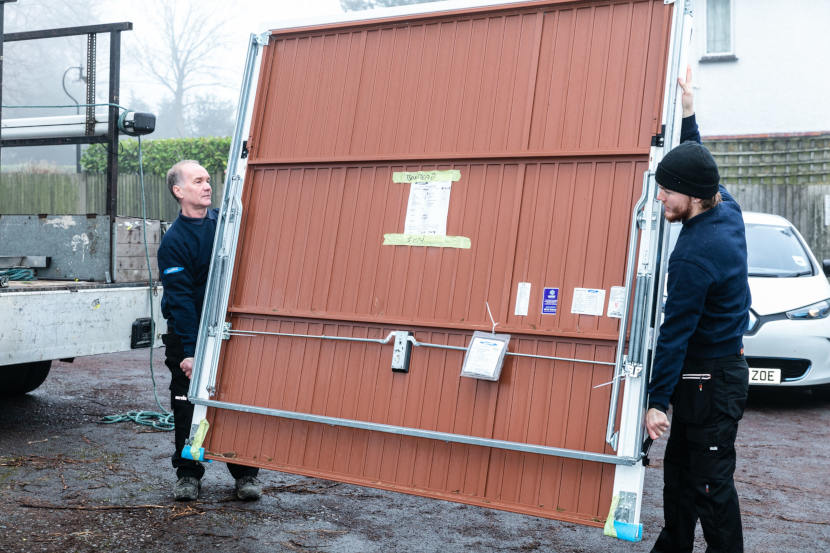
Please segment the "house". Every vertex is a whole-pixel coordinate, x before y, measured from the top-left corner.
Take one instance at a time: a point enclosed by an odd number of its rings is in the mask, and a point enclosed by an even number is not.
[[[830,2],[809,0],[694,0],[695,29],[692,40],[691,56],[701,128],[708,135],[748,135],[782,133],[830,132],[830,104],[827,100],[830,83],[827,55],[830,50],[830,34],[826,31],[830,20]]]
[[[694,29],[689,59],[694,75],[697,115],[704,141],[718,160],[723,181],[747,210],[771,212],[784,216],[796,224],[819,258],[830,257],[830,131],[830,75],[826,57],[830,49],[830,35],[826,28],[830,20],[830,2],[823,0],[693,0]]]

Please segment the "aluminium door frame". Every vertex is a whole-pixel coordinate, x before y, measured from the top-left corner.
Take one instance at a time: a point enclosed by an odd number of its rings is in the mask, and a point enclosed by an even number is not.
[[[515,442],[246,405],[214,400],[218,365],[223,341],[252,334],[231,329],[226,319],[242,213],[241,201],[247,165],[247,139],[250,131],[263,51],[270,39],[270,32],[251,35],[239,101],[235,129],[230,151],[224,196],[218,222],[188,397],[195,406],[188,443],[182,453],[189,458],[204,460],[203,443],[208,426],[207,411],[209,407],[424,438],[606,463],[616,465],[610,521],[618,528],[617,537],[642,536],[642,527],[639,523],[644,473],[642,445],[647,382],[651,371],[651,354],[656,344],[660,305],[656,298],[665,278],[666,255],[665,226],[661,205],[656,200],[657,188],[654,175],[658,161],[678,142],[680,129],[680,98],[676,81],[685,65],[691,34],[691,0],[664,0],[664,4],[673,4],[673,10],[662,112],[663,136],[654,138],[650,151],[648,168],[643,177],[643,192],[633,211],[626,268],[626,297],[619,333],[606,436],[606,441],[617,453],[609,454]],[[343,339],[387,344],[400,332],[393,332],[383,340],[311,335],[292,335],[316,339]],[[633,500],[631,512],[613,508],[620,497]],[[431,13],[436,10],[418,11],[407,5],[400,14]],[[626,379],[621,408],[618,412],[620,382]],[[411,346],[448,347],[419,342],[409,337]],[[631,326],[627,354],[624,348],[630,312]],[[604,364],[594,360],[570,359],[578,362]],[[384,19],[398,10],[383,10]],[[510,4],[475,4],[482,7]],[[619,414],[619,429],[615,430]]]
[[[662,137],[656,137],[651,146],[648,169],[643,176],[643,195],[638,202],[632,218],[632,232],[626,278],[629,283],[635,266],[632,262],[636,245],[634,238],[639,228],[639,255],[636,264],[636,284],[628,350],[622,347],[626,332],[624,322],[629,311],[630,288],[626,287],[626,300],[617,353],[618,371],[615,379],[606,441],[622,455],[644,455],[644,417],[647,405],[647,385],[650,380],[662,311],[661,299],[666,276],[668,248],[667,228],[662,205],[657,199],[656,167],[665,154],[679,144],[682,114],[681,99],[677,78],[685,74],[693,26],[693,0],[664,0],[665,4],[674,3],[662,113]],[[640,519],[645,470],[643,462],[632,465],[616,465],[611,508],[605,528],[605,534],[633,541],[643,539]],[[621,378],[627,379],[623,396],[619,431],[613,432],[612,421],[616,414],[618,388]]]
[[[247,138],[250,133],[254,104],[253,94],[257,86],[263,50],[270,40],[270,31],[257,34],[250,34],[233,135],[230,147],[223,198],[219,214],[212,252],[203,308],[201,316],[188,397],[195,406],[191,423],[190,442],[197,441],[200,446],[207,429],[199,432],[199,428],[206,427],[207,406],[203,402],[214,395],[214,386],[224,331],[224,320],[226,315],[243,209],[241,200],[247,164]]]

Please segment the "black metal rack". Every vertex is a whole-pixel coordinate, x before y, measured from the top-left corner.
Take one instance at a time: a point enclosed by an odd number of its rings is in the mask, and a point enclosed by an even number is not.
[[[118,127],[120,91],[120,74],[121,32],[132,30],[133,26],[132,22],[124,22],[11,33],[4,34],[3,17],[5,4],[17,0],[0,0],[0,122],[2,122],[2,90],[3,44],[7,42],[87,35],[87,60],[89,69],[86,104],[93,104],[95,96],[95,72],[97,34],[110,33],[109,61],[108,130],[104,136],[93,136],[95,110],[91,105],[86,108],[86,131],[84,136],[72,136],[41,138],[0,139],[0,148],[7,147],[105,143],[107,147],[107,175],[106,214],[115,218],[117,210],[118,145],[119,137]]]

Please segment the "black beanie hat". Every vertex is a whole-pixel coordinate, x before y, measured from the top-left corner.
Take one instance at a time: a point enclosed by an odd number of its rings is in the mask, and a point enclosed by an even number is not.
[[[694,141],[687,141],[676,147],[666,154],[658,166],[656,172],[656,182],[664,188],[694,197],[705,199],[715,196],[718,192],[719,176],[717,165],[712,155],[705,147]]]

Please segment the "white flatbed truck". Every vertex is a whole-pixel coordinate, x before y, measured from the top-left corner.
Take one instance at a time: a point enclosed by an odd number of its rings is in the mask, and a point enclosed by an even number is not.
[[[119,105],[121,33],[132,29],[132,23],[126,22],[4,34],[3,23],[4,0],[0,0],[0,99],[2,95],[3,44],[8,42],[49,39],[60,37],[109,35],[108,107],[105,114],[97,112],[94,73],[87,79],[86,116],[58,117],[36,117],[6,121],[0,109],[0,150],[11,147],[102,143],[107,145],[106,215],[46,215],[0,214],[0,270],[21,266],[37,270],[37,280],[17,281],[0,277],[0,396],[19,395],[38,388],[48,374],[52,361],[158,345],[166,326],[160,314],[161,287],[151,283],[147,265],[153,268],[161,231],[159,221],[148,222],[145,247],[145,228],[142,219],[118,217],[117,191],[119,134],[142,135],[154,131],[156,117],[124,110]],[[96,65],[96,40],[87,40],[87,66]],[[79,210],[82,214],[87,202],[80,200]],[[152,332],[151,318],[157,322]]]
[[[4,265],[47,265],[35,269],[43,278],[27,281],[8,281],[0,289],[0,396],[14,396],[35,390],[48,375],[52,361],[89,355],[118,352],[140,347],[158,346],[166,325],[160,311],[162,288],[158,282],[149,284],[141,219],[117,217],[110,227],[108,216],[51,216],[1,215],[0,220],[0,272]],[[160,235],[159,221],[148,221],[148,250],[153,268]],[[111,279],[108,269],[110,252],[113,256],[116,277]],[[156,332],[150,332],[151,310]],[[157,279],[155,267],[152,276]]]

